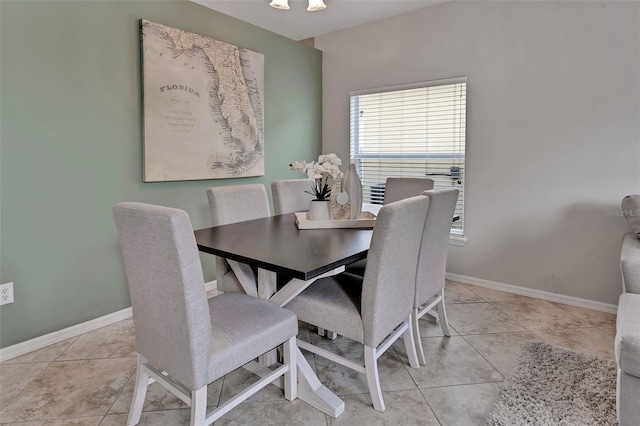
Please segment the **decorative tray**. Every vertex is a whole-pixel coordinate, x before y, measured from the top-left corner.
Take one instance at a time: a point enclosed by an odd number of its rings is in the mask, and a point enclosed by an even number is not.
[[[300,229],[316,229],[339,228],[373,228],[377,217],[372,213],[368,211],[363,211],[358,219],[335,220],[332,219],[328,220],[308,220],[308,212],[295,212],[296,225]]]

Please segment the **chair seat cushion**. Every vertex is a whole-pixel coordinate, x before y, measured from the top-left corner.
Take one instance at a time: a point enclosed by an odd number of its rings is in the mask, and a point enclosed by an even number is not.
[[[292,337],[296,336],[298,331],[298,323],[295,314],[288,310],[279,307],[269,302],[243,294],[231,293],[219,295],[208,300],[211,319],[211,327],[212,341],[210,349],[210,359],[208,372],[210,382],[230,372],[283,343]]]
[[[623,293],[620,297],[618,306],[617,327],[617,331],[615,341],[615,352],[616,360],[620,369],[628,374],[638,377],[640,377],[640,294]]]
[[[364,334],[361,312],[362,277],[347,273],[343,273],[338,275],[317,280],[285,306],[296,314],[301,321],[329,330],[356,341],[363,342]]]

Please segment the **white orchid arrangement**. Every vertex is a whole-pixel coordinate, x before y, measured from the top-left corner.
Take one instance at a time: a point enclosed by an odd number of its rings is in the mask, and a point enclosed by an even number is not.
[[[341,178],[342,174],[339,167],[343,162],[333,153],[320,155],[317,161],[312,161],[308,163],[304,161],[296,161],[289,165],[289,169],[308,174],[308,178],[313,180],[311,188],[312,192],[304,191],[315,196],[315,200],[321,201],[325,201],[329,199],[331,191],[328,180],[330,176],[334,179]]]

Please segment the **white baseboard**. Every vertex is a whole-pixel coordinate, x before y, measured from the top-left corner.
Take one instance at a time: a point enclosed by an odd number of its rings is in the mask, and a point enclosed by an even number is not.
[[[469,284],[501,291],[563,304],[585,308],[615,314],[617,313],[617,305],[609,304],[581,298],[558,294],[540,290],[511,285],[488,280],[471,277],[447,272],[445,277],[449,280],[462,283]]]
[[[216,290],[217,288],[217,281],[215,280],[208,282],[205,283],[205,290],[208,292],[212,290]]]
[[[120,321],[132,317],[132,312],[130,307],[89,321],[88,321],[50,333],[10,346],[0,349],[0,362],[10,359],[77,336]]]
[[[13,358],[97,329],[131,317],[132,313],[131,308],[127,308],[86,322],[85,322],[13,345],[0,349],[0,362]],[[446,278],[452,281],[484,287],[496,290],[569,305],[615,314],[617,310],[617,305],[610,304],[528,288],[522,287],[451,273],[447,273]],[[206,292],[217,289],[216,280],[205,283]]]
[[[0,349],[0,362],[16,357],[83,334],[115,323],[131,317],[133,312],[130,307],[119,311],[88,321],[53,332],[10,346]],[[205,283],[205,291],[217,289],[216,280]]]

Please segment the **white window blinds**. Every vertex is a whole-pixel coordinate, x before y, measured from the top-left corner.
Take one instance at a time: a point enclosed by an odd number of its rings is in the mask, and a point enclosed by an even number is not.
[[[464,227],[464,180],[466,105],[466,77],[354,92],[351,93],[350,158],[355,163],[362,181],[364,202],[382,204],[386,177],[417,177],[434,179],[434,188],[457,187],[460,192],[455,215],[461,217],[452,225],[452,233],[462,234]]]

